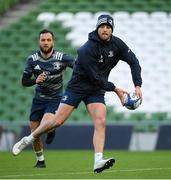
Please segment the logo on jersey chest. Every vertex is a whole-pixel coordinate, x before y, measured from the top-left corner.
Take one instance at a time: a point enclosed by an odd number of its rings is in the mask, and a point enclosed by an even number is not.
[[[106,53],[106,57],[105,58],[110,58],[114,56],[114,51],[110,50],[112,51],[108,51],[108,53]],[[99,63],[103,63],[104,61],[104,59],[103,55],[101,55],[99,61]]]
[[[57,62],[53,63],[53,65],[54,69],[59,70],[61,68],[61,64],[62,63]]]
[[[40,66],[38,65],[37,65],[33,68],[36,70],[41,70]]]
[[[114,56],[114,52],[113,51],[109,51],[108,53],[108,57],[113,57]]]
[[[103,63],[104,59],[103,61],[103,57],[102,54],[99,60],[99,63]]]

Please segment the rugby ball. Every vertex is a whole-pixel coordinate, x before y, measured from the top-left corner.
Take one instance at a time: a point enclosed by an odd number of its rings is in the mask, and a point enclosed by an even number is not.
[[[137,97],[134,91],[133,93],[125,94],[124,97],[124,101],[123,106],[130,110],[134,110],[138,108],[140,106],[141,102],[141,98]]]

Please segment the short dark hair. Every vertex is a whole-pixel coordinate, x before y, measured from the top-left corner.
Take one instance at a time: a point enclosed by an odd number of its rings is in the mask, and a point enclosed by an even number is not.
[[[50,33],[51,34],[53,39],[54,39],[54,33],[51,31],[47,29],[44,29],[39,32],[39,37],[40,39],[40,35],[46,33]]]

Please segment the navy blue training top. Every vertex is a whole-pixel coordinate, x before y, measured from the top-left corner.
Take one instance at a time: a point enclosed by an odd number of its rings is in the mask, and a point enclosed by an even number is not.
[[[74,58],[68,55],[58,51],[54,50],[52,54],[48,59],[44,59],[41,55],[40,51],[36,51],[34,54],[30,55],[27,59],[26,65],[23,73],[22,84],[26,86],[31,86],[35,84],[36,84],[36,79],[40,73],[45,72],[46,76],[47,76],[46,80],[42,83],[38,84],[37,85],[35,89],[35,94],[34,98],[42,100],[54,100],[58,98],[58,97],[62,95],[63,87],[63,73],[67,66],[72,68],[74,63]],[[30,79],[33,75],[35,79]]]
[[[123,60],[130,66],[133,82],[135,86],[141,86],[142,82],[141,73],[141,68],[138,60],[135,55],[123,41],[117,37],[112,35],[111,40],[107,42],[101,41],[96,31],[92,31],[94,32],[89,33],[89,38],[87,42],[82,46],[78,50],[78,56],[76,61],[71,79],[68,84],[67,90],[71,90],[78,93],[90,94],[95,92],[99,92],[103,93],[106,91],[113,91],[115,87],[113,83],[108,81],[109,74],[111,70],[115,67],[119,60]]]

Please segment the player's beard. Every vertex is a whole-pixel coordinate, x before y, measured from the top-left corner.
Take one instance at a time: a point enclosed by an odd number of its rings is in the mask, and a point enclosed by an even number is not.
[[[49,47],[50,48],[45,48],[40,46],[40,48],[41,52],[45,54],[49,54],[52,50],[53,48],[53,46]]]
[[[109,41],[111,38],[111,34],[110,36],[106,33],[102,33],[100,36],[100,37],[102,40],[103,41]]]

